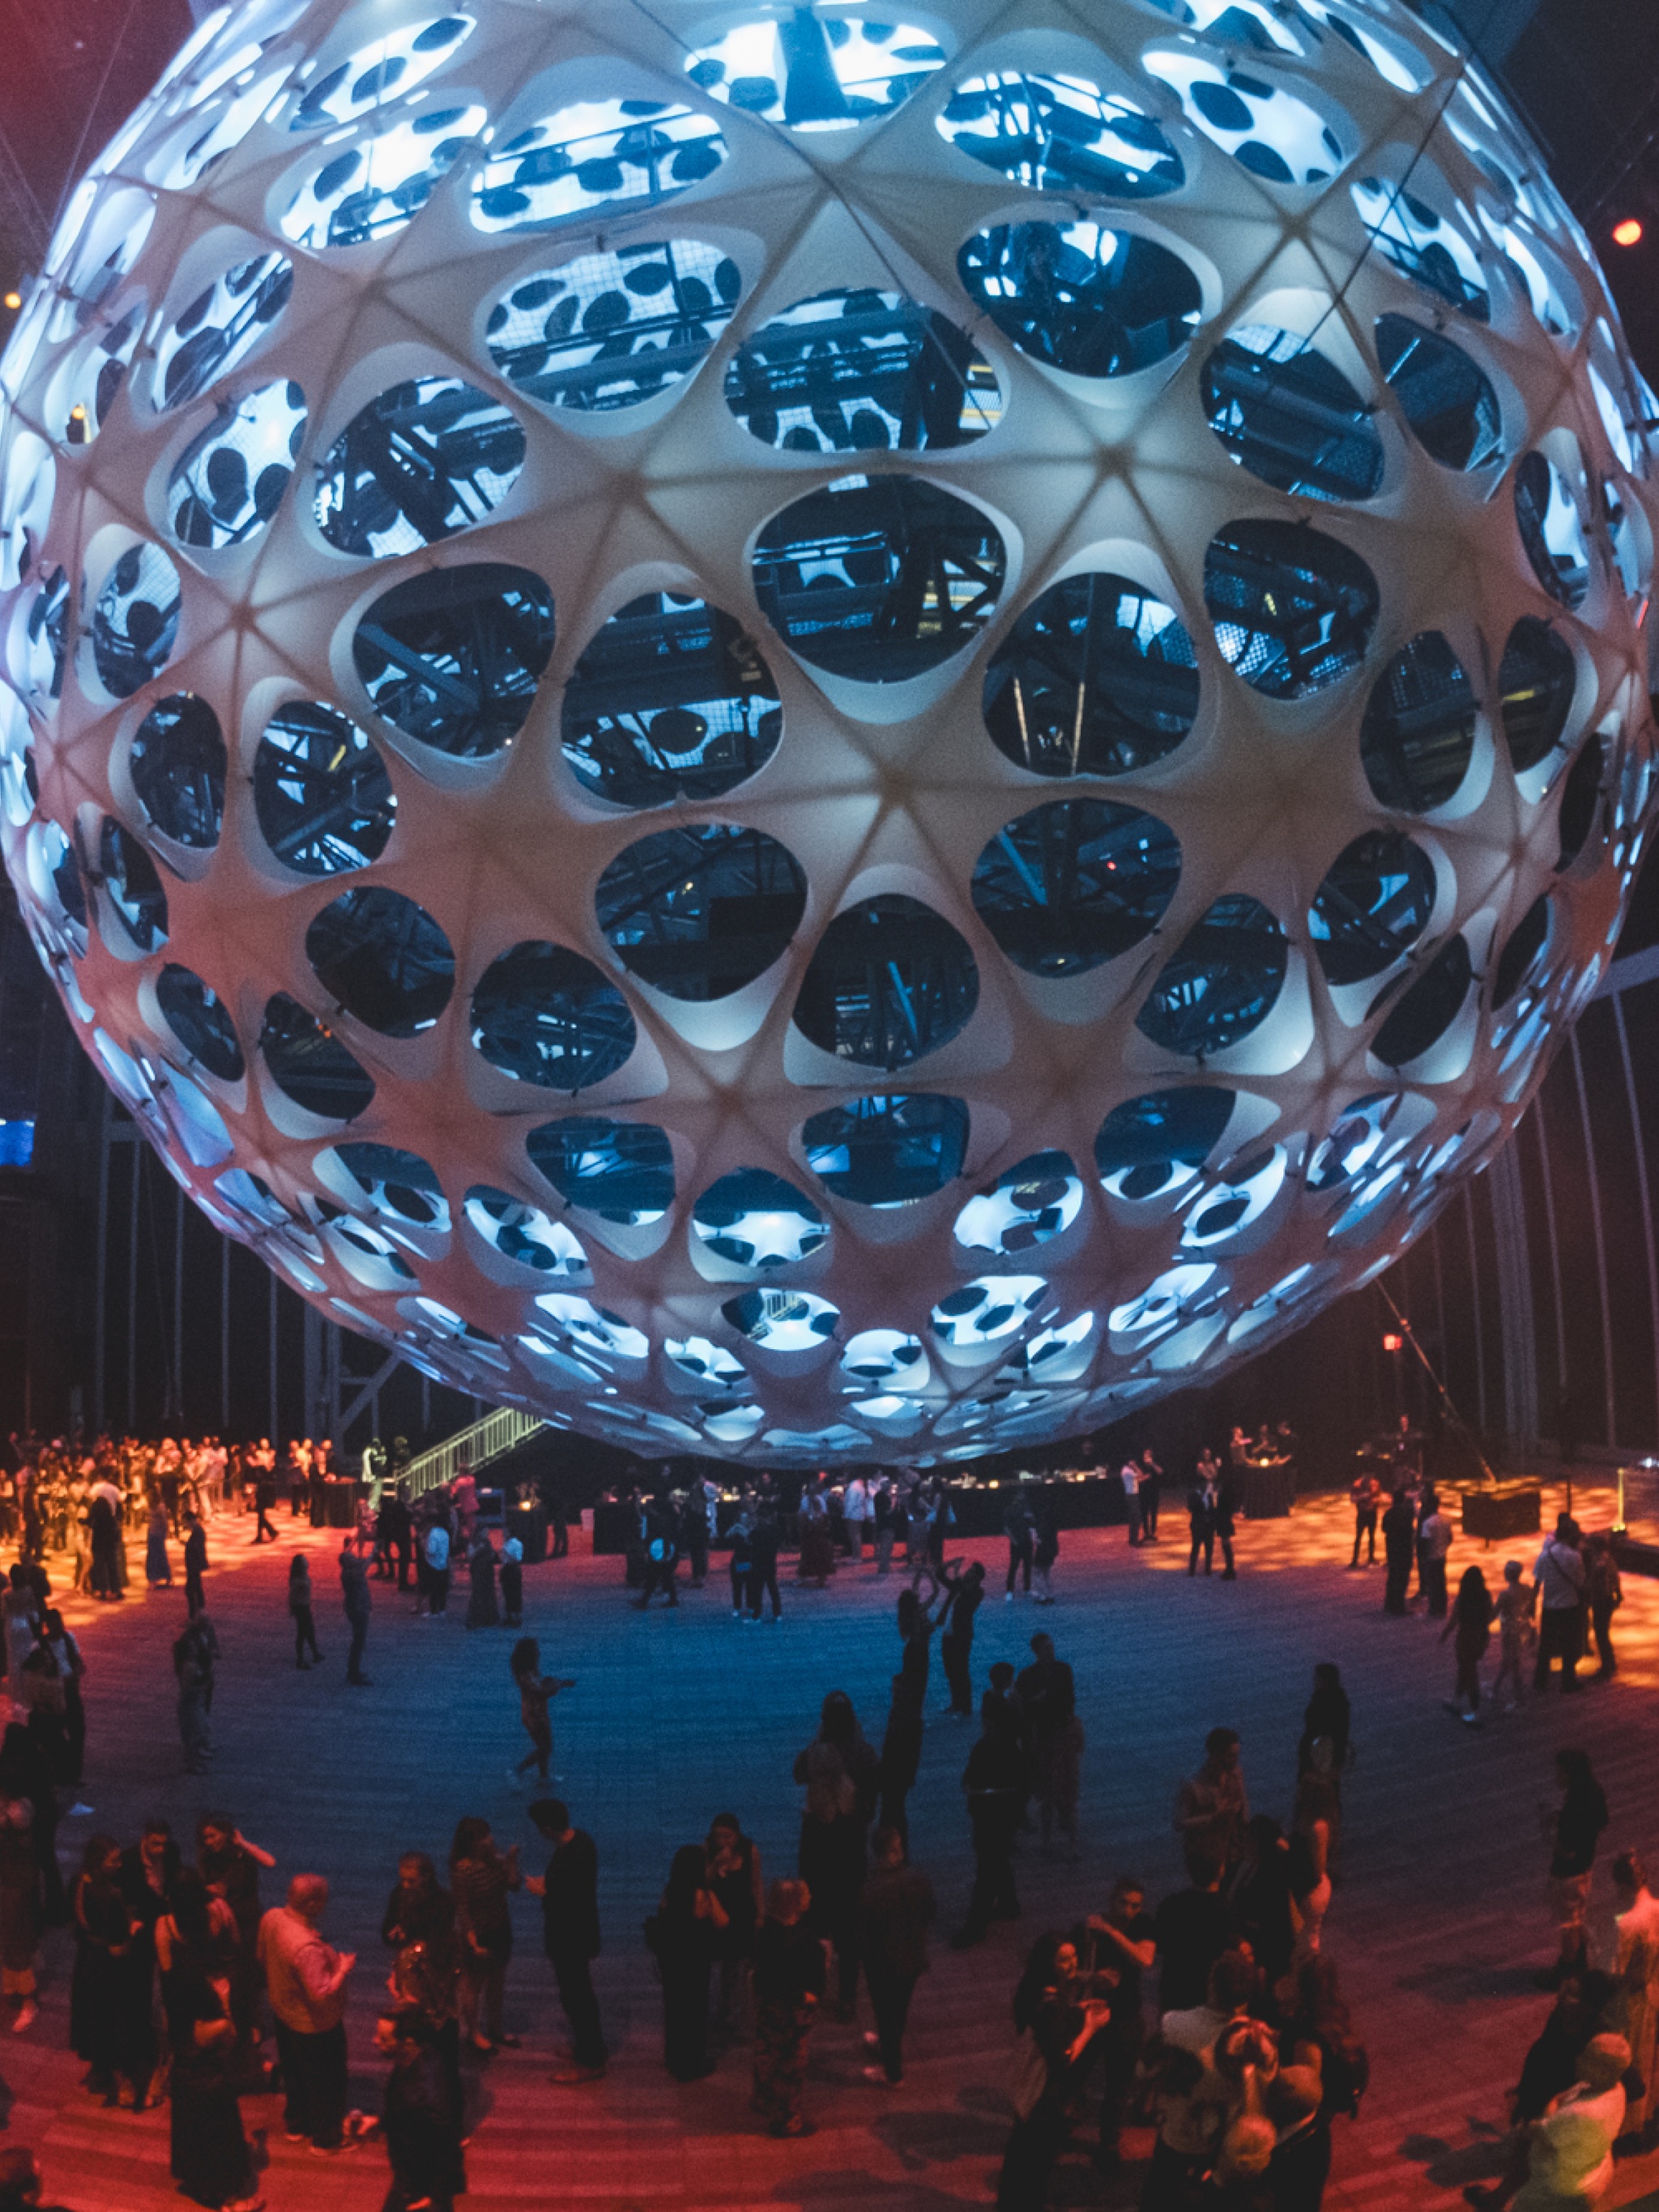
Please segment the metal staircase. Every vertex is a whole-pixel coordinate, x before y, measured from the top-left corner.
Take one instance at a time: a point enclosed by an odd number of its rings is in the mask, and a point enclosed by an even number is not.
[[[456,1475],[464,1460],[474,1474],[479,1474],[488,1462],[514,1449],[548,1425],[544,1419],[512,1407],[503,1407],[415,1456],[407,1463],[399,1479],[407,1483],[410,1499],[449,1483]]]

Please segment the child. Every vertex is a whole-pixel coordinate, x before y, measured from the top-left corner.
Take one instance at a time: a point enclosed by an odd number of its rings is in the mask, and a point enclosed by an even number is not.
[[[1491,1701],[1496,1703],[1507,1680],[1513,1685],[1513,1694],[1504,1709],[1513,1711],[1524,1697],[1525,1655],[1534,1639],[1534,1611],[1536,1593],[1532,1586],[1522,1582],[1522,1563],[1514,1559],[1505,1563],[1504,1587],[1497,1598],[1497,1610],[1500,1635],[1500,1663],[1490,1692]]]

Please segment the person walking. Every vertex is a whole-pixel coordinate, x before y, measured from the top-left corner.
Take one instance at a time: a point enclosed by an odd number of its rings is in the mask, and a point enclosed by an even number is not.
[[[1507,1684],[1511,1693],[1504,1710],[1514,1711],[1525,1697],[1526,1656],[1536,1633],[1534,1617],[1536,1600],[1536,1588],[1525,1581],[1522,1562],[1511,1559],[1504,1564],[1504,1583],[1495,1601],[1500,1642],[1499,1668],[1492,1686],[1491,1698],[1495,1704]]]
[[[549,1798],[531,1805],[528,1814],[541,1835],[554,1846],[544,1875],[527,1877],[524,1887],[543,1900],[544,1949],[555,1972],[560,2001],[574,2036],[570,2053],[551,2077],[556,2084],[570,2087],[603,2078],[608,2062],[598,2002],[592,1984],[592,1960],[600,1953],[600,1929],[597,1893],[599,1860],[592,1838],[574,1826],[564,1802]]]
[[[1601,1531],[1585,1539],[1582,1555],[1584,1565],[1586,1604],[1599,1662],[1595,1680],[1607,1680],[1614,1675],[1617,1665],[1610,1632],[1614,1613],[1623,1602],[1622,1583],[1610,1535]]]
[[[1480,1662],[1488,1646],[1496,1610],[1480,1568],[1473,1565],[1465,1571],[1440,1641],[1455,1636],[1456,1676],[1452,1698],[1445,1702],[1445,1710],[1473,1726],[1480,1726]],[[1443,1581],[1443,1558],[1440,1571]]]
[[[338,1565],[343,1607],[350,1637],[347,1663],[347,1683],[352,1686],[371,1686],[371,1680],[362,1670],[362,1660],[372,1608],[372,1596],[366,1563],[349,1536],[342,1545]]]
[[[1552,1659],[1560,1658],[1562,1692],[1570,1693],[1582,1689],[1576,1670],[1582,1653],[1586,1577],[1577,1524],[1568,1513],[1559,1515],[1555,1532],[1540,1550],[1534,1571],[1534,1589],[1541,1601],[1540,1628],[1533,1686],[1540,1693],[1548,1687]]]
[[[864,2078],[873,2085],[897,2087],[903,2083],[903,2039],[916,1982],[928,1966],[927,1940],[937,1908],[931,1879],[907,1862],[905,1839],[894,1826],[882,1826],[873,1838],[874,1865],[865,1883],[859,1905],[859,1942],[876,2026],[863,2039],[877,2061],[863,2068]]]
[[[775,2137],[802,2136],[814,2131],[801,2111],[808,2043],[826,1988],[824,1949],[805,1923],[813,1900],[805,1881],[774,1881],[769,1894],[767,1915],[757,1935],[753,1973],[757,2012],[753,2059],[753,2106]]]
[[[258,1467],[255,1481],[256,1529],[252,1541],[256,1547],[265,1540],[277,1541],[277,1533],[268,1516],[276,1503],[277,1489],[273,1462],[267,1454]]]
[[[1013,1869],[1013,1853],[1027,1783],[1025,1758],[1017,1733],[1003,1708],[988,1705],[983,1715],[981,1735],[970,1752],[962,1780],[969,1814],[975,1863],[975,1879],[964,1922],[950,1940],[952,1949],[969,1948],[983,1940],[993,1920],[1015,1920],[1020,1916]]]
[[[266,1981],[286,2094],[284,2124],[289,2141],[308,2139],[313,2149],[323,2155],[342,2149],[347,2095],[347,2041],[343,2022],[346,1984],[356,1964],[356,1954],[337,1952],[324,1940],[319,1929],[330,1898],[327,1880],[315,1874],[299,1874],[290,1881],[285,1905],[268,1911],[260,1921],[256,1954]]]
[[[403,2005],[377,2022],[376,2045],[391,2062],[381,2106],[381,2126],[392,2179],[382,2212],[453,2212],[456,2197],[465,2193],[467,2185],[459,2104],[430,2022],[418,2005]]]
[[[184,1559],[187,1614],[192,1620],[205,1610],[204,1577],[209,1565],[205,1531],[198,1513],[191,1508],[185,1513]]]
[[[953,1716],[972,1717],[974,1708],[971,1677],[971,1661],[975,1615],[982,1601],[985,1571],[982,1563],[975,1560],[951,1575],[947,1569],[945,1579],[948,1596],[946,1607],[941,1616],[940,1656],[950,1692],[949,1712]]]
[[[505,1982],[514,1946],[508,1897],[522,1885],[517,1845],[503,1855],[495,1845],[488,1821],[468,1815],[458,1822],[449,1861],[460,1972],[459,1999],[462,2038],[486,2056],[500,2047],[518,2048],[519,2039],[503,2032]]]
[[[288,1579],[287,1607],[294,1623],[296,1668],[305,1671],[313,1662],[320,1662],[323,1656],[318,1645],[314,1623],[313,1595],[307,1556],[301,1551],[292,1557]],[[306,1656],[308,1648],[311,1656],[309,1661]]]
[[[514,1646],[510,1661],[510,1670],[520,1695],[521,1723],[531,1741],[532,1750],[510,1770],[508,1778],[515,1786],[532,1765],[541,1784],[547,1785],[553,1756],[553,1740],[550,1711],[552,1698],[562,1691],[576,1687],[576,1679],[542,1675],[538,1640],[523,1637]]]
[[[663,1996],[665,2065],[676,2080],[689,2082],[703,2079],[714,2070],[708,2050],[710,1986],[715,1954],[728,1916],[708,1880],[705,1848],[688,1844],[676,1850],[658,1911],[647,1922],[646,1940],[659,1968]]]
[[[843,1691],[831,1691],[823,1701],[817,1733],[793,1761],[793,1778],[806,1790],[799,1836],[799,1864],[801,1879],[810,1890],[812,1932],[832,1943],[836,1953],[838,2008],[842,2018],[851,2018],[858,1981],[857,1910],[866,1869],[866,1838],[877,1806],[879,1785],[879,1759],[862,1735],[851,1700]]]
[[[213,1662],[218,1646],[204,1614],[198,1614],[172,1645],[172,1656],[177,1688],[176,1715],[187,1773],[202,1774],[208,1771],[211,1752],[210,1716],[214,1678]]]

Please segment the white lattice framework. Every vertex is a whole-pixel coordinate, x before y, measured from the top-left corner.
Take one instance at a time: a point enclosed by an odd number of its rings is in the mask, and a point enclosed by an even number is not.
[[[1589,247],[1494,94],[1409,13],[1382,0],[1033,0],[868,7],[324,0],[215,14],[78,189],[0,368],[0,784],[5,856],[30,927],[86,1047],[196,1203],[325,1312],[463,1388],[634,1447],[802,1462],[956,1457],[1081,1430],[1246,1356],[1389,1263],[1506,1139],[1608,957],[1650,819],[1653,415]],[[653,726],[670,632],[727,680]],[[837,1106],[896,1097],[931,1103],[846,1126]]]

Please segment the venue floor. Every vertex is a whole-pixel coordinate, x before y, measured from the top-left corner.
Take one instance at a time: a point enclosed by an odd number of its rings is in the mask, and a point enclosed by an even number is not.
[[[562,1794],[599,1844],[605,1949],[597,1977],[615,2060],[602,2085],[560,2090],[547,2079],[558,2019],[532,1899],[520,1900],[507,2022],[525,2040],[482,2069],[469,2164],[475,2212],[571,2205],[603,2212],[713,2212],[757,2203],[812,2212],[937,2212],[988,2201],[1005,2130],[1010,1990],[1030,1940],[1103,1900],[1113,1875],[1133,1869],[1157,1895],[1180,1882],[1170,1799],[1214,1723],[1238,1727],[1255,1808],[1288,1814],[1297,1736],[1314,1661],[1337,1660],[1353,1697],[1358,1760],[1346,1785],[1342,1877],[1326,1929],[1372,2060],[1372,2086],[1358,2123],[1338,2122],[1333,2212],[1407,2212],[1456,2205],[1463,2182],[1492,2172],[1504,2091],[1547,2007],[1529,1978],[1550,1954],[1538,1815],[1559,1745],[1588,1747],[1613,1808],[1609,1845],[1659,1851],[1659,1583],[1628,1583],[1618,1682],[1462,1728],[1440,1710],[1454,1669],[1431,1624],[1381,1614],[1382,1570],[1347,1572],[1349,1516],[1341,1500],[1303,1500],[1291,1520],[1242,1527],[1237,1582],[1189,1580],[1176,1516],[1157,1549],[1129,1553],[1121,1529],[1066,1535],[1051,1610],[1002,1603],[1000,1544],[969,1545],[994,1570],[975,1653],[975,1684],[1043,1626],[1076,1668],[1085,1735],[1079,1864],[1052,1863],[1027,1838],[1018,1870],[1025,1917],[966,1955],[939,1947],[913,2008],[908,2083],[890,2095],[863,2084],[858,2030],[827,2020],[815,2037],[807,2094],[811,2138],[779,2143],[755,2132],[741,2049],[702,2085],[678,2087],[660,2066],[660,2010],[640,1936],[673,1851],[726,1807],[742,1814],[773,1873],[792,1871],[799,1795],[788,1777],[826,1689],[846,1687],[878,1740],[895,1655],[890,1582],[847,1568],[823,1593],[785,1588],[780,1627],[734,1623],[721,1577],[672,1613],[627,1610],[617,1560],[575,1556],[527,1573],[528,1620],[549,1668],[580,1678],[556,1708]],[[267,1892],[301,1868],[325,1872],[334,1887],[327,1932],[360,1954],[349,2017],[356,2097],[372,2110],[378,2091],[371,2021],[385,1985],[378,1920],[400,1847],[444,1856],[456,1817],[482,1812],[538,1871],[542,1850],[505,1771],[523,1749],[503,1632],[466,1632],[460,1607],[428,1624],[379,1583],[368,1656],[373,1690],[347,1691],[338,1603],[328,1557],[313,1558],[325,1668],[295,1672],[284,1606],[285,1562],[295,1541],[325,1555],[336,1540],[282,1522],[281,1545],[254,1553],[241,1520],[216,1522],[209,1604],[223,1645],[210,1778],[180,1773],[168,1647],[184,1611],[179,1588],[110,1607],[70,1601],[89,1666],[88,1817],[64,1823],[65,1862],[94,1826],[126,1840],[158,1808],[188,1841],[201,1810],[222,1806],[280,1860]],[[167,2175],[167,2114],[107,2112],[85,2095],[66,2042],[69,1945],[53,1933],[40,2022],[0,2050],[1,2138],[40,2148],[48,2197],[84,2212],[153,2212],[177,2203]],[[921,1781],[912,1801],[913,1851],[938,1883],[944,1933],[964,1902],[969,1860],[958,1782],[970,1729],[943,1717],[937,1671]],[[247,2100],[246,2118],[269,2139],[269,2206],[369,2212],[386,2189],[384,2155],[373,2142],[327,2165],[283,2139],[276,2100]],[[1056,2177],[1056,2205],[1129,2205],[1139,2190],[1135,2164],[1108,2186],[1076,2162]],[[1610,2203],[1659,2212],[1659,2157],[1623,2165]],[[1459,1538],[1451,1565],[1527,1558],[1533,1542],[1481,1548]],[[1579,1494],[1587,1527],[1611,1520],[1610,1493]]]

